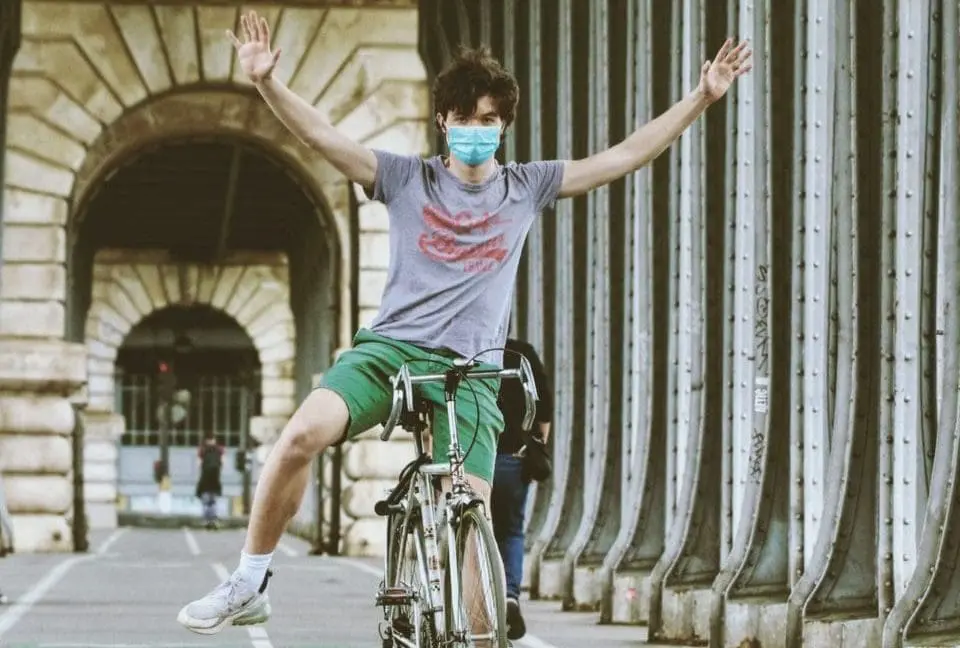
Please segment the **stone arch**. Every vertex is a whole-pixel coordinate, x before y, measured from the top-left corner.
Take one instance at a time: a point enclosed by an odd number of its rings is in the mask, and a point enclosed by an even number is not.
[[[134,261],[129,251],[103,250],[95,259],[92,298],[85,329],[85,343],[88,353],[88,411],[113,413],[115,400],[114,367],[118,351],[130,330],[151,313],[175,305],[207,305],[232,317],[248,333],[258,352],[262,367],[262,416],[288,417],[296,408],[294,375],[295,339],[294,316],[290,305],[287,260],[282,253],[235,254],[217,266],[170,262],[163,252],[136,252]]]
[[[335,337],[341,347],[349,345],[353,325],[348,304],[358,303],[362,326],[379,306],[389,260],[387,217],[382,205],[366,204],[352,217],[350,187],[318,157],[286,132],[242,76],[223,30],[236,29],[241,6],[181,2],[160,4],[23,1],[22,44],[16,58],[8,96],[4,218],[5,280],[0,288],[0,334],[29,339],[63,339],[66,328],[68,230],[83,216],[84,206],[113,171],[147,146],[169,139],[221,135],[243,137],[283,160],[326,215],[338,247],[340,320]],[[417,47],[418,17],[415,3],[386,7],[257,7],[272,26],[275,44],[285,50],[275,74],[295,92],[323,112],[339,130],[365,145],[401,153],[424,154],[430,150],[429,89]],[[90,407],[86,416],[85,471],[87,510],[93,527],[115,525],[113,457],[122,422],[112,411],[112,377],[105,371],[124,330],[143,309],[146,275],[164,277],[165,260],[138,260],[105,279],[103,296],[87,315],[86,330],[96,332],[87,340]],[[384,534],[379,528],[357,534],[359,545]],[[211,271],[197,267],[186,271],[189,283]],[[356,296],[348,279],[359,266]],[[262,436],[274,435],[276,426],[266,421]],[[270,389],[288,389],[289,383],[274,383]],[[370,475],[355,475],[358,483]]]
[[[9,199],[5,225],[8,242],[17,241],[31,263],[49,264],[44,274],[37,267],[25,271],[48,282],[50,303],[22,298],[4,283],[3,295],[11,314],[1,331],[20,335],[16,321],[41,322],[44,336],[63,329],[66,286],[55,266],[64,264],[68,247],[63,226],[82,211],[85,203],[111,170],[146,146],[177,137],[224,134],[245,137],[283,159],[336,227],[341,277],[349,277],[351,237],[359,228],[360,308],[377,307],[388,261],[384,218],[363,218],[353,224],[350,214],[350,186],[325,161],[291,136],[260,99],[240,71],[223,30],[236,28],[241,7],[193,5],[162,6],[27,2],[23,6],[23,40],[10,85],[5,184]],[[326,114],[343,133],[369,146],[407,153],[424,153],[429,149],[427,75],[417,51],[417,9],[410,6],[395,8],[331,8],[265,7],[262,12],[274,27],[274,42],[285,50],[275,75]],[[347,345],[352,334],[349,309],[341,309],[338,336],[341,345]],[[338,302],[351,304],[350,284],[343,280]]]

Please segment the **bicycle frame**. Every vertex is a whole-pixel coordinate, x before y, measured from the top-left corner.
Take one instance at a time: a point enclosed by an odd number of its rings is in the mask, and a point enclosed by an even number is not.
[[[454,367],[440,374],[412,376],[405,364],[393,379],[393,406],[380,440],[388,440],[397,424],[414,436],[417,458],[409,467],[413,471],[404,478],[385,500],[376,503],[375,510],[379,515],[402,515],[402,556],[405,550],[411,515],[417,510],[423,532],[423,546],[415,541],[419,576],[427,586],[425,611],[436,637],[463,645],[467,636],[464,619],[455,614],[450,624],[447,617],[452,613],[446,609],[443,599],[443,567],[440,544],[445,544],[447,565],[459,565],[456,542],[460,516],[468,508],[483,504],[483,500],[469,487],[463,468],[464,457],[458,434],[455,402],[458,388],[464,379],[517,378],[523,381],[526,405],[523,426],[528,429],[532,424],[538,397],[530,364],[522,356],[520,369],[467,371],[471,366],[464,361],[454,361]],[[426,428],[430,406],[414,399],[413,384],[444,381],[444,396],[450,435],[450,444],[446,462],[433,462],[425,452],[422,434]],[[445,493],[441,518],[436,520],[435,490],[433,478],[451,477],[451,489]],[[460,575],[458,569],[449,569],[452,610],[460,610]],[[415,643],[411,644],[402,638],[394,637],[399,643],[415,647],[420,645],[421,624],[417,622],[414,628]],[[385,573],[389,574],[389,554],[385,558]],[[448,626],[453,636],[447,636]],[[377,601],[386,600],[384,594]]]

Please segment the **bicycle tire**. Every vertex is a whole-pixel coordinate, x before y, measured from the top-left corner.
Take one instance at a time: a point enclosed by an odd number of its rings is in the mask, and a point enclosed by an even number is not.
[[[413,589],[425,594],[428,585],[423,581],[422,565],[415,558],[411,559],[408,553],[411,548],[415,552],[418,543],[422,552],[425,546],[423,529],[416,514],[410,517],[409,524],[404,527],[404,514],[389,515],[387,522],[388,541],[385,581],[386,588],[399,586],[408,579]],[[401,648],[402,644],[393,637],[393,633],[399,629],[404,617],[409,625],[409,630],[413,631],[417,611],[420,610],[421,641],[420,648],[439,648],[433,614],[422,612],[423,599],[404,606],[394,605],[386,608],[385,613],[390,629],[390,637],[384,637],[384,648]],[[405,572],[403,567],[412,568],[412,572]]]
[[[495,613],[496,640],[482,642],[494,648],[508,648],[512,645],[507,638],[506,609],[506,583],[504,569],[491,522],[483,513],[483,509],[477,506],[472,506],[464,511],[457,528],[456,553],[458,563],[455,567],[462,576],[463,564],[467,539],[469,538],[471,529],[475,529],[481,542],[481,548],[477,556],[481,564],[480,574],[482,579],[485,571],[491,581],[486,584],[492,594]],[[454,612],[452,602],[450,571],[453,567],[447,559],[444,576],[444,594],[446,638],[449,642],[452,637]],[[469,624],[469,614],[464,614],[466,624]],[[483,570],[484,563],[488,569]]]

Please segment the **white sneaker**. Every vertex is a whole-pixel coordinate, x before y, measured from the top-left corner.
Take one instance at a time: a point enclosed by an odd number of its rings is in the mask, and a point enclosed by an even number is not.
[[[273,572],[268,571],[260,588],[252,589],[235,575],[220,585],[201,599],[192,602],[183,607],[178,615],[177,621],[191,631],[201,634],[216,634],[229,622],[236,626],[256,625],[267,621],[271,613],[271,608],[265,586]]]

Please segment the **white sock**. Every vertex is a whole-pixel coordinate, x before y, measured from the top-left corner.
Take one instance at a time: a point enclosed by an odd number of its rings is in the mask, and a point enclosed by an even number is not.
[[[255,589],[259,589],[265,577],[268,568],[272,559],[273,553],[257,555],[251,555],[242,550],[240,561],[235,573],[239,575],[240,579],[245,583]]]

